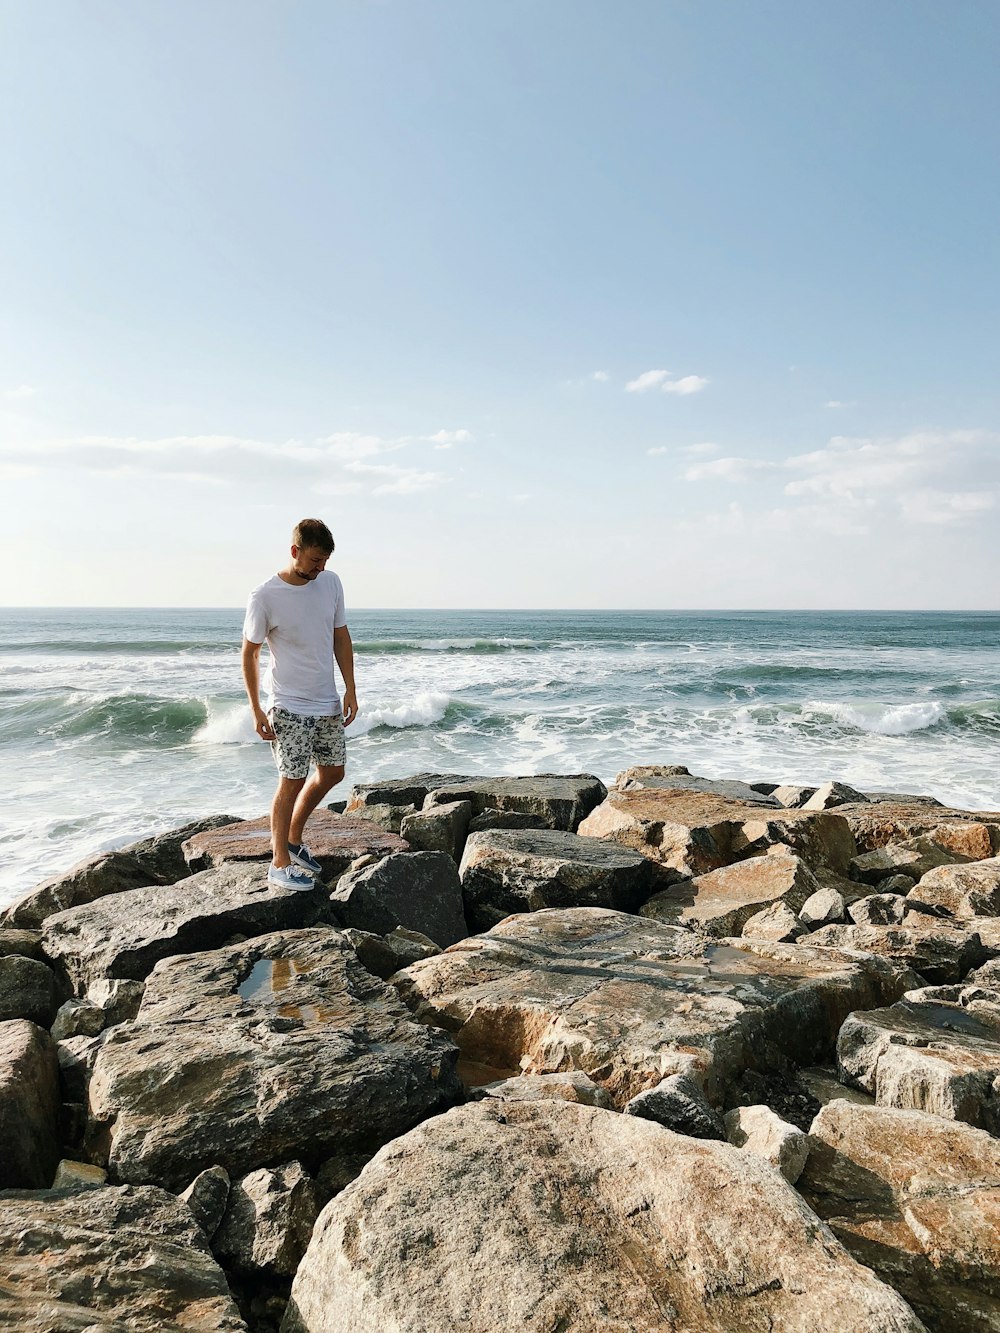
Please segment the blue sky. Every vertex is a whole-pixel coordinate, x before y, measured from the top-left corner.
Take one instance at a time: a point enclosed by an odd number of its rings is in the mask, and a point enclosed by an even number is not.
[[[992,0],[820,3],[816,0],[594,3],[590,0],[385,0],[381,3],[0,0],[0,160],[6,205],[0,214],[0,488],[0,604],[236,605],[283,560],[293,521],[317,513],[333,528],[350,606],[997,607],[1000,569],[1000,391],[998,185],[1000,11]]]

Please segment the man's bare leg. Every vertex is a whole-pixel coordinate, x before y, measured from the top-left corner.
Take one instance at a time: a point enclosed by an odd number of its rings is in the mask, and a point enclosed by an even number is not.
[[[334,766],[318,766],[297,796],[291,817],[288,835],[291,843],[300,844],[304,841],[304,827],[308,819],[324,796],[343,779],[345,772],[343,764]]]
[[[290,825],[297,798],[306,784],[306,778],[293,779],[281,776],[272,803],[270,824],[271,828],[272,856],[274,866],[278,868],[287,867],[290,863],[288,848]]]

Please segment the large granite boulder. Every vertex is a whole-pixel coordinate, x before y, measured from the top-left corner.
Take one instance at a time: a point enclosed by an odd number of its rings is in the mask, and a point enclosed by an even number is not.
[[[802,808],[813,810],[824,810],[838,807],[852,803],[868,803],[865,794],[846,784],[835,781],[829,781],[811,794],[803,804]]]
[[[471,1104],[434,1119],[384,1149],[322,1213],[292,1289],[281,1333],[408,1333],[460,1329],[467,1333],[549,1333],[553,1330],[664,1333],[744,1333],[748,1330],[834,1328],[840,1333],[917,1333],[923,1327],[900,1297],[851,1257],[771,1166],[728,1145],[687,1139],[651,1122],[560,1101]]]
[[[27,1020],[12,1020],[0,1023],[0,1183],[0,1189],[20,1188],[35,1189],[49,1187],[60,1158],[59,1131],[60,1098],[58,1065],[55,1046],[47,1032]]]
[[[47,955],[65,973],[78,996],[85,994],[89,984],[108,977],[142,981],[158,960],[177,954],[217,948],[236,934],[257,935],[277,929],[297,928],[330,918],[328,891],[321,885],[306,891],[269,886],[265,868],[258,864],[237,864],[195,874],[174,884],[134,890],[50,916],[45,923],[44,942]]]
[[[810,1155],[798,1187],[807,1201],[856,1259],[901,1293],[930,1328],[942,1333],[957,1333],[1000,1328],[1000,1142],[983,1131],[918,1112],[865,1107],[835,1100],[821,1111],[812,1125]]]
[[[1000,856],[975,862],[937,867],[924,875],[907,896],[923,905],[943,908],[960,918],[983,916],[1000,916]]]
[[[49,915],[111,895],[137,888],[174,882],[190,873],[181,851],[184,841],[202,831],[217,828],[234,822],[231,815],[214,815],[141,841],[117,851],[100,853],[83,861],[64,874],[42,883],[11,905],[1,918],[8,926],[39,928]]]
[[[1000,813],[959,810],[929,803],[928,798],[875,799],[875,794],[869,793],[869,801],[862,804],[850,804],[838,807],[838,813],[846,819],[856,840],[858,851],[863,853],[891,844],[898,844],[928,834],[943,848],[973,860],[1000,854]]]
[[[17,954],[0,956],[0,1023],[17,1018],[24,1018],[43,1027],[49,1027],[54,1019],[59,1003],[55,978],[50,968],[36,959]]]
[[[414,850],[446,852],[456,862],[460,861],[472,814],[472,805],[470,801],[457,801],[438,805],[406,815],[402,818],[399,831]]]
[[[628,849],[562,831],[546,830],[497,830],[469,835],[460,868],[466,916],[473,931],[485,931],[513,913],[549,908],[600,906],[635,913],[663,881],[655,863]]]
[[[581,823],[580,835],[609,840],[637,851],[676,873],[675,877],[696,877],[784,844],[797,853],[822,880],[825,873],[845,877],[856,847],[848,825],[839,813],[813,812],[754,806],[712,793],[647,788],[633,791],[612,790],[605,801]]]
[[[26,1333],[161,1333],[168,1328],[192,1333],[247,1333],[222,1271],[212,1257],[205,1238],[184,1203],[159,1188],[125,1186],[66,1191],[10,1192],[0,1197],[0,1325]]]
[[[641,914],[652,919],[694,928],[715,936],[739,935],[750,919],[763,910],[782,903],[796,914],[809,897],[820,889],[818,881],[803,861],[782,844],[780,854],[756,856],[713,871],[689,881],[682,881],[658,892],[642,907]]]
[[[262,1166],[298,1159],[308,1171],[336,1153],[370,1151],[458,1099],[457,1052],[450,1039],[413,1021],[391,988],[366,971],[341,933],[329,928],[274,933],[211,952],[168,958],[151,971],[137,1021],[111,1030],[99,1052],[90,1085],[90,1141],[95,1156],[106,1153],[112,1180],[155,1183],[179,1191],[199,1169],[221,1164],[233,1179]]]
[[[42,938],[40,929],[30,928],[19,928],[11,926],[0,928],[0,957],[19,956],[33,958],[40,961],[45,961],[41,945]]]
[[[831,1053],[837,1031],[848,1012],[894,999],[915,982],[913,974],[875,957],[746,940],[714,942],[683,929],[606,909],[543,910],[506,919],[484,936],[472,937],[397,974],[392,980],[420,1020],[449,1030],[481,1083],[513,1074],[583,1070],[608,1091],[618,1107],[670,1075],[693,1071],[711,1098],[716,1099],[724,1082],[748,1066],[770,1067],[790,1059],[808,1065]]]
[[[425,772],[398,779],[389,779],[354,785],[344,813],[350,815],[368,806],[385,805],[410,806],[421,809],[429,792],[435,789],[472,782],[477,780],[463,775],[433,773]]]
[[[917,989],[892,1006],[852,1013],[842,1026],[836,1046],[841,1077],[869,1092],[881,1106],[925,1111],[948,1120],[958,1120],[1000,1135],[1000,995],[971,985]]]
[[[392,853],[372,864],[343,874],[328,898],[338,922],[345,926],[379,935],[387,935],[398,927],[419,932],[444,949],[469,934],[463,909],[462,886],[454,860],[444,851]]]
[[[320,878],[331,881],[344,872],[359,857],[369,855],[381,856],[408,849],[408,844],[395,833],[383,831],[372,821],[340,814],[326,808],[319,808],[310,816],[305,834],[310,851],[323,867]],[[183,851],[191,872],[214,868],[230,862],[270,862],[272,854],[269,816],[233,824],[225,828],[197,834],[184,842]]]
[[[809,934],[805,941],[812,947],[830,947],[840,950],[864,950],[892,960],[919,973],[927,982],[944,984],[959,981],[972,968],[985,961],[987,954],[980,937],[974,930],[960,928],[949,921],[910,913],[901,925],[828,925]]]
[[[962,862],[968,859],[948,848],[942,846],[929,835],[923,835],[900,843],[892,843],[858,855],[851,861],[850,872],[853,878],[873,886],[877,885],[889,876],[903,874],[916,881],[935,868]]]
[[[472,816],[480,815],[487,809],[518,812],[541,817],[550,829],[575,832],[583,818],[605,798],[607,790],[601,780],[590,774],[568,775],[541,774],[536,776],[483,778],[470,779],[435,787],[426,796],[424,809],[464,800],[470,802]]]

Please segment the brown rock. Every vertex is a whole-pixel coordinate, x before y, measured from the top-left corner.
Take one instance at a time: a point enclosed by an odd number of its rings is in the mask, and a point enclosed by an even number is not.
[[[863,950],[894,961],[902,967],[911,968],[931,983],[949,983],[958,981],[972,968],[985,961],[986,953],[979,936],[973,931],[957,927],[946,920],[931,918],[920,919],[910,914],[901,926],[855,925],[828,925],[806,937],[811,947],[830,947],[840,950]]]
[[[739,935],[748,921],[763,909],[782,904],[796,914],[809,897],[819,889],[818,881],[801,859],[793,853],[752,857],[667,888],[656,894],[641,908],[641,915],[660,921],[696,928],[714,936]]]
[[[535,1101],[555,1099],[612,1110],[613,1104],[607,1092],[581,1071],[567,1071],[556,1073],[513,1077],[484,1085],[470,1090],[470,1100],[494,1099],[501,1101]]]
[[[775,1167],[790,1184],[795,1184],[801,1174],[809,1154],[809,1140],[805,1133],[782,1119],[766,1105],[737,1107],[725,1115],[725,1126],[728,1140],[736,1147],[755,1153]]]
[[[960,855],[941,846],[929,835],[923,835],[898,844],[888,844],[875,850],[858,855],[852,860],[850,869],[852,877],[867,884],[875,886],[887,877],[902,873],[916,880],[936,867],[955,863],[962,860]]]
[[[60,1096],[58,1067],[54,1043],[47,1032],[27,1020],[11,1020],[0,1025],[0,1189],[36,1189],[48,1187],[60,1158],[59,1135]]]
[[[321,807],[310,817],[306,830],[307,845],[323,867],[321,879],[331,880],[343,873],[357,857],[368,854],[382,855],[407,850],[409,845],[396,834],[382,831],[371,820],[339,814]],[[191,870],[198,871],[232,862],[260,861],[271,862],[270,819],[265,816],[254,820],[231,824],[226,828],[198,834],[186,841],[183,850]]]
[[[1000,813],[972,812],[926,804],[926,799],[874,800],[874,794],[869,793],[869,804],[839,806],[838,813],[848,821],[861,853],[928,834],[935,835],[940,826],[946,826],[941,835],[941,845],[947,850],[955,850],[974,859],[980,858],[964,851],[960,840],[967,836],[975,840],[967,846],[982,846],[982,833],[979,829],[964,835],[955,829],[954,825],[985,827],[992,850],[984,852],[987,857],[1000,853]],[[955,839],[959,839],[959,845],[948,846]]]
[[[1000,916],[1000,856],[967,864],[943,866],[930,871],[922,877],[909,896],[923,904],[945,908],[960,919],[981,916]]]
[[[775,942],[794,942],[806,933],[806,928],[795,913],[785,903],[777,903],[754,914],[745,922],[741,933],[746,938],[757,939]]]
[[[840,1333],[918,1333],[922,1326],[899,1296],[854,1261],[771,1166],[728,1145],[684,1138],[651,1122],[584,1106],[549,1101],[468,1105],[428,1122],[385,1148],[323,1212],[295,1280],[282,1333],[374,1333],[461,1329],[465,1333],[541,1333],[559,1329],[616,1333],[746,1333],[750,1329],[835,1329]]]

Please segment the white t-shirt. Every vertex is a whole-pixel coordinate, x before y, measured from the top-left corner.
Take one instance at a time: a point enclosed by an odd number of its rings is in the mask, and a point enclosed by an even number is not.
[[[250,593],[243,628],[244,638],[254,643],[268,642],[272,663],[264,681],[269,707],[278,706],[290,712],[308,716],[330,716],[340,713],[341,705],[334,674],[333,630],[346,625],[343,589],[339,577],[331,571],[324,571],[308,584],[293,586],[276,574]]]

